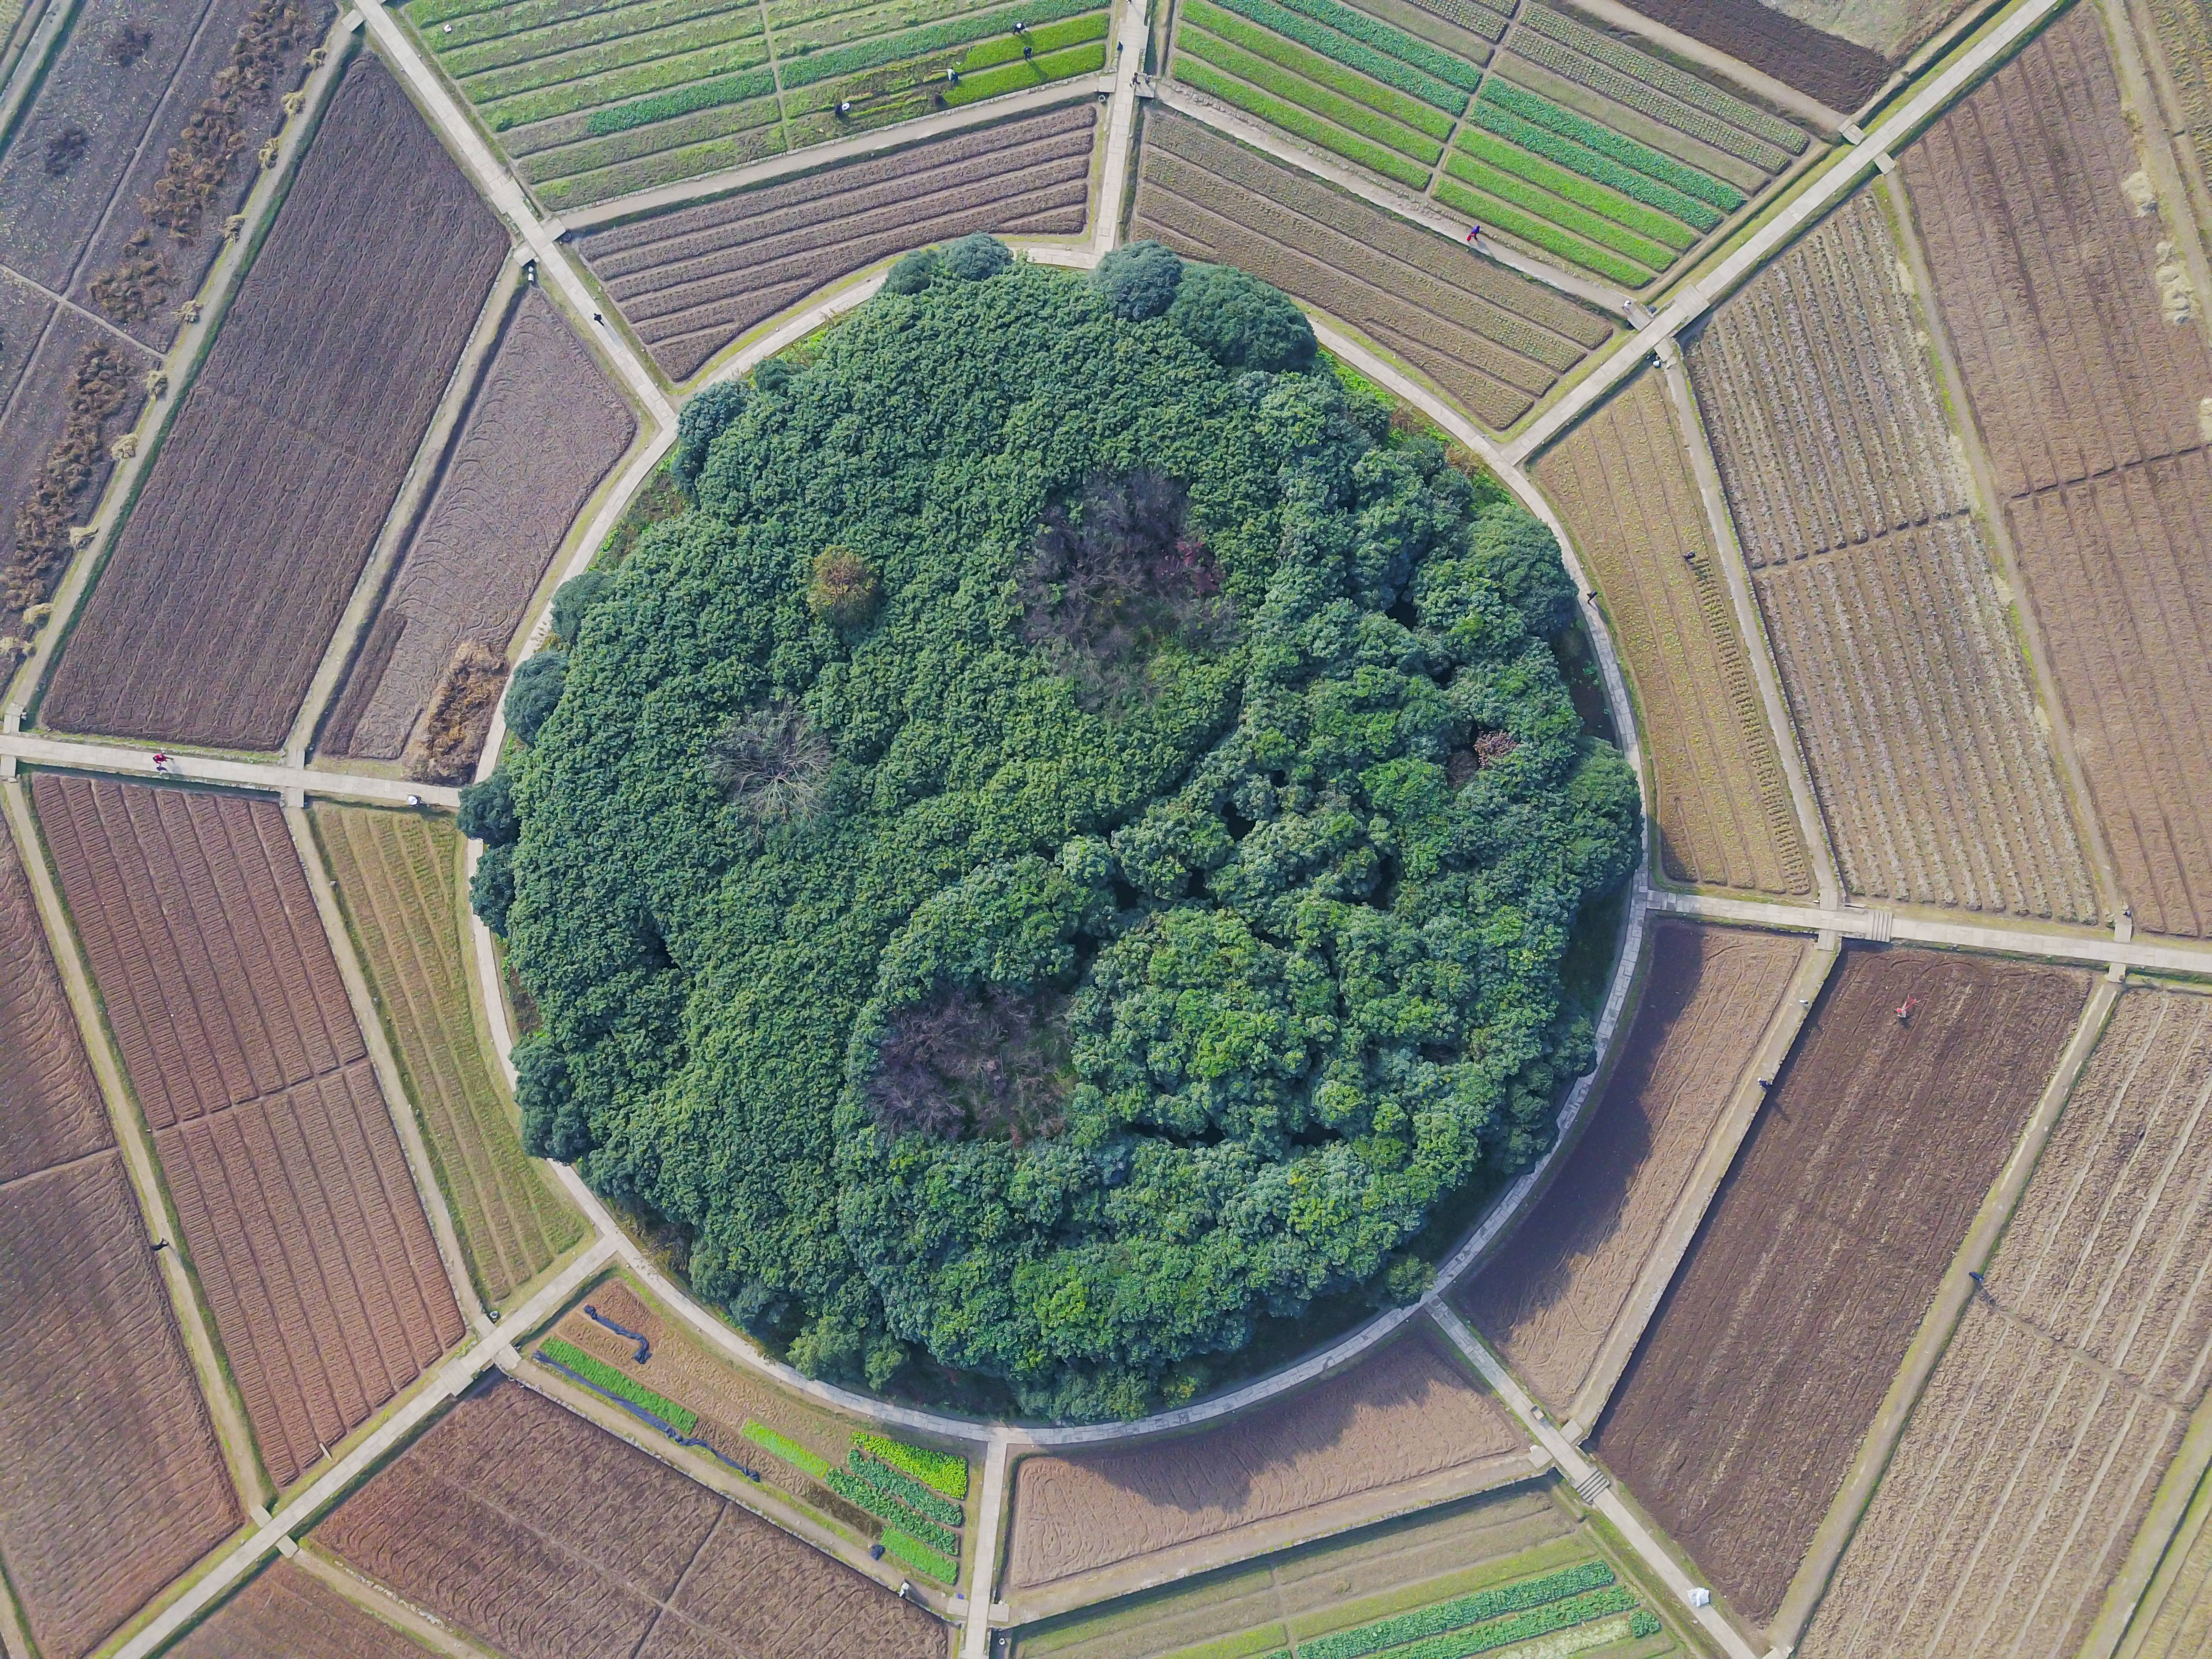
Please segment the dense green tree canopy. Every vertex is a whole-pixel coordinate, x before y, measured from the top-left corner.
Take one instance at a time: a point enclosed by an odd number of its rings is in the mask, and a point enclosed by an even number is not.
[[[1579,911],[1629,870],[1639,833],[1634,779],[1614,750],[1584,735],[1546,635],[1571,617],[1572,596],[1549,535],[1518,506],[1445,466],[1435,443],[1389,440],[1386,410],[1330,371],[1261,373],[1218,360],[1305,361],[1267,294],[1206,277],[1192,335],[1167,313],[1131,322],[1079,276],[1024,265],[869,301],[772,398],[755,398],[712,444],[691,513],[655,526],[578,626],[554,708],[515,765],[509,943],[544,1024],[516,1054],[532,1142],[690,1229],[691,1279],[817,1372],[884,1382],[915,1353],[1005,1378],[1029,1410],[1070,1418],[1134,1413],[1187,1394],[1267,1316],[1361,1285],[1404,1295],[1423,1281],[1404,1249],[1439,1200],[1540,1153],[1561,1087],[1591,1060],[1589,1020],[1561,992],[1559,968]],[[823,572],[872,597],[866,608],[824,602]]]

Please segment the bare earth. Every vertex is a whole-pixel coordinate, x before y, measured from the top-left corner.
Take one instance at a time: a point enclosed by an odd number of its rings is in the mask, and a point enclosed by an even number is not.
[[[1650,1257],[1804,951],[1800,940],[1668,920],[1655,924],[1649,979],[1626,1044],[1589,1122],[1550,1187],[1498,1257],[1455,1300],[1556,1416],[1591,1419],[1603,1400],[1577,1403]]]
[[[174,1659],[423,1659],[424,1650],[410,1638],[360,1609],[300,1568],[281,1559],[276,1560],[171,1650]]]
[[[1017,1468],[1006,1584],[1028,1589],[1246,1528],[1337,1499],[1366,1494],[1464,1466],[1498,1459],[1501,1474],[1525,1473],[1524,1440],[1510,1418],[1421,1334],[1395,1343],[1338,1377],[1216,1428],[1130,1448],[1028,1458]]]

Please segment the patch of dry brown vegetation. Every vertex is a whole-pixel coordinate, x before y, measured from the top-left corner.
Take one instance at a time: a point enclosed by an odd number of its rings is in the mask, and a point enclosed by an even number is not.
[[[438,784],[458,784],[470,780],[487,736],[492,715],[506,682],[507,666],[503,657],[478,642],[466,640],[459,647],[402,758],[410,778]]]
[[[0,606],[19,613],[45,600],[54,573],[67,558],[70,531],[80,499],[98,474],[106,454],[106,423],[132,403],[133,365],[113,344],[98,340],[81,355],[67,384],[64,429],[15,518],[15,553],[0,574]]]

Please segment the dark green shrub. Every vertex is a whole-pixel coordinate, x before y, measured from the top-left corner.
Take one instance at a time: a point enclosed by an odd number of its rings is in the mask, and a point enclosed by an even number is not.
[[[514,671],[506,696],[505,712],[508,729],[524,744],[532,743],[560,701],[565,684],[567,654],[556,651],[541,651],[528,658]]]
[[[978,282],[988,279],[1010,268],[1014,262],[1011,250],[999,240],[985,232],[976,232],[958,239],[944,247],[941,264],[945,274],[959,281]]]
[[[529,1156],[566,1163],[574,1161],[594,1146],[582,1103],[576,1098],[565,1059],[538,1034],[516,1042],[512,1054],[516,1069],[515,1097],[521,1116],[521,1145]]]
[[[1117,317],[1126,321],[1140,321],[1164,314],[1173,302],[1182,276],[1183,264],[1180,257],[1158,241],[1147,240],[1115,249],[1101,258],[1090,279]]]
[[[568,645],[574,641],[586,614],[599,600],[614,578],[611,569],[590,568],[562,585],[556,592],[550,608],[550,626],[554,637]]]
[[[774,397],[784,393],[797,373],[788,362],[779,358],[770,358],[757,365],[751,376],[755,390],[763,396]]]
[[[927,289],[939,274],[942,262],[941,256],[934,247],[911,251],[896,261],[887,274],[882,291],[890,295],[908,295],[917,294]]]
[[[740,415],[747,400],[744,388],[733,381],[724,381],[704,388],[687,401],[678,416],[677,441],[667,464],[670,474],[687,494],[695,488],[714,440]],[[556,629],[566,638],[574,636],[561,628],[556,617]]]
[[[494,934],[505,937],[515,890],[513,866],[514,848],[511,843],[489,847],[481,854],[469,888],[471,908]]]
[[[456,823],[465,837],[483,842],[488,848],[505,847],[516,841],[520,830],[514,802],[512,775],[503,766],[480,781],[465,787],[460,793]]]
[[[1222,367],[1274,372],[1303,369],[1311,363],[1317,346],[1310,322],[1291,301],[1279,290],[1243,271],[1226,265],[1187,267],[1166,314],[1172,324]]]

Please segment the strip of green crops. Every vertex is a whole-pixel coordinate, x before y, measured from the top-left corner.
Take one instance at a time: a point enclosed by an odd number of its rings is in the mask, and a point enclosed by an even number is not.
[[[1529,210],[1590,242],[1610,249],[1646,268],[1638,285],[1672,263],[1674,255],[1668,248],[1511,173],[1455,151],[1445,164],[1449,172],[1477,189]]]
[[[969,1492],[970,1472],[969,1459],[957,1453],[913,1445],[873,1433],[864,1432],[854,1435],[854,1445],[878,1461],[908,1474],[948,1498],[963,1501]]]
[[[1000,9],[949,19],[923,27],[878,37],[802,56],[777,59],[784,87],[802,86],[1011,31],[1015,21],[1030,25],[1053,21],[1096,9],[1097,0],[1022,0],[1021,3]]]
[[[891,1525],[904,1529],[922,1541],[948,1555],[957,1555],[959,1547],[958,1534],[910,1510],[896,1500],[846,1468],[830,1468],[824,1481],[832,1492]]]
[[[541,1355],[585,1378],[592,1386],[638,1407],[670,1424],[679,1434],[690,1436],[696,1427],[697,1414],[635,1382],[624,1374],[579,1348],[557,1339],[550,1339],[540,1346]]]
[[[771,95],[776,88],[773,71],[765,68],[746,73],[702,82],[629,103],[609,106],[592,112],[586,123],[586,131],[594,136],[604,136],[672,118],[710,107]]]
[[[1626,258],[1587,243],[1556,226],[1499,199],[1472,190],[1448,176],[1437,180],[1436,198],[1484,225],[1508,233],[1562,258],[1569,263],[1628,286],[1640,286],[1649,279],[1649,274]]]
[[[1103,40],[1109,31],[1109,14],[1103,10],[982,41],[970,49],[959,67],[963,75],[994,65],[1023,61],[1025,46],[1040,58],[1083,42]]]
[[[515,0],[515,4],[426,27],[426,39],[452,74],[460,76],[508,63],[545,57],[601,42],[648,35],[672,25],[726,9],[726,0],[653,0],[605,9],[580,10],[574,0]]]
[[[1540,5],[1530,5],[1522,15],[1532,28],[1553,38],[1587,57],[1665,92],[1686,104],[1702,110],[1794,155],[1802,154],[1809,141],[1798,128],[1640,50]]]
[[[1614,161],[1491,104],[1486,98],[1477,102],[1459,141],[1464,145],[1478,127],[1640,202],[1683,220],[1702,232],[1719,225],[1723,216],[1711,207]]]
[[[1486,1588],[1300,1644],[1301,1659],[1358,1659],[1413,1639],[1444,1632],[1612,1586],[1616,1576],[1608,1563],[1595,1559],[1518,1582]]]
[[[1301,109],[1228,76],[1200,60],[1179,56],[1173,69],[1176,78],[1263,121],[1307,139],[1339,155],[1418,190],[1425,187],[1430,171],[1388,149],[1338,129]]]
[[[732,12],[684,21],[644,36],[620,38],[578,49],[555,52],[471,72],[452,64],[449,70],[473,102],[484,105],[549,86],[564,86],[715,47],[744,42],[752,63],[767,60],[768,45],[756,19]]]
[[[1540,125],[1725,212],[1732,211],[1747,200],[1742,192],[1723,182],[1502,79],[1494,79],[1484,88],[1482,102],[1499,106],[1528,122]]]
[[[1454,115],[1362,75],[1334,60],[1265,29],[1205,0],[1184,0],[1183,21],[1275,64],[1294,74],[1374,107],[1392,118],[1439,139],[1449,138],[1455,122]]]
[[[559,83],[478,106],[480,112],[493,131],[502,131],[753,68],[761,64],[766,52],[762,37],[751,36],[737,42],[630,66],[591,77]]]
[[[1024,60],[1018,58],[971,76],[963,72],[962,81],[945,91],[944,100],[948,106],[963,106],[1000,94],[1097,71],[1105,67],[1105,44],[1101,40]]]
[[[1437,76],[1429,64],[1414,64],[1385,49],[1379,51],[1267,0],[1220,0],[1226,8],[1267,30],[1298,42],[1325,56],[1392,86],[1456,117],[1466,107],[1465,92],[1474,88],[1451,77]],[[1468,70],[1479,84],[1480,72],[1447,54],[1437,54]]]
[[[746,1438],[817,1480],[826,1480],[833,1468],[828,1461],[778,1432],[752,1419],[747,1419],[741,1431]]]
[[[957,1581],[957,1558],[938,1552],[900,1528],[887,1526],[880,1540],[885,1553],[950,1586]]]
[[[1431,167],[1442,156],[1442,143],[1391,120],[1372,108],[1306,82],[1237,47],[1214,39],[1188,22],[1179,38],[1178,51],[1200,58],[1226,72]]]
[[[1349,36],[1472,93],[1482,85],[1482,69],[1435,45],[1407,33],[1335,0],[1284,0],[1291,9]]]
[[[1464,133],[1457,148],[1495,168],[1564,198],[1679,253],[1695,242],[1696,234],[1676,220],[1610,191],[1582,176],[1519,149],[1483,131]]]

